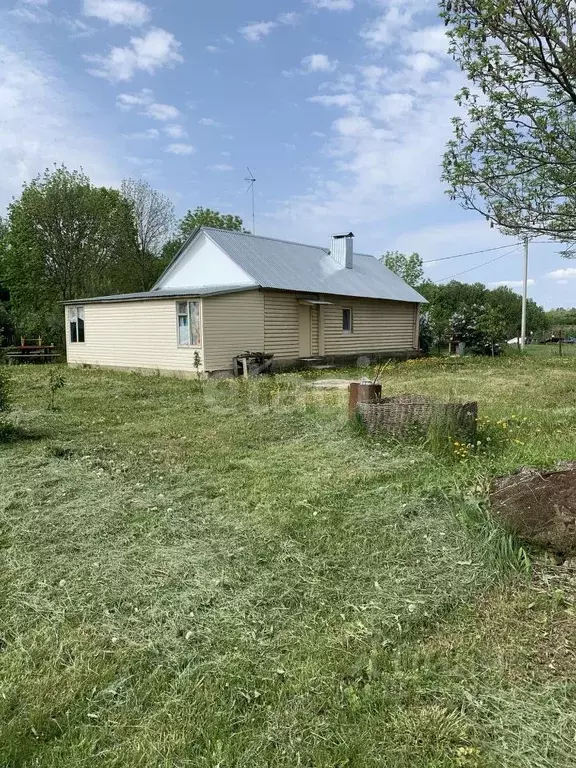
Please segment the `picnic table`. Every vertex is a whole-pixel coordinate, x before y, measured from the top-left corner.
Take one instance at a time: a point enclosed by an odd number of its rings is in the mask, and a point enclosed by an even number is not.
[[[27,340],[22,337],[20,346],[13,346],[8,349],[6,355],[9,365],[22,364],[39,364],[52,362],[58,358],[59,354],[53,344],[43,344],[41,339]]]

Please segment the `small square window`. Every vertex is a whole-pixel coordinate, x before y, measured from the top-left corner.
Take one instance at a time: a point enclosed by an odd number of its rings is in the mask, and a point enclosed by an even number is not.
[[[353,323],[352,308],[343,308],[342,313],[342,327],[343,333],[353,333]]]

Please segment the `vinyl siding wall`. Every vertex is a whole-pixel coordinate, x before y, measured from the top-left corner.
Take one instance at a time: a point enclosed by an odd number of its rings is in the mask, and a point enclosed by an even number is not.
[[[415,340],[415,329],[417,321],[417,305],[410,303],[387,301],[334,298],[334,305],[324,307],[325,345],[325,355],[333,355],[363,352],[409,351],[417,347]],[[342,311],[344,307],[352,308],[353,332],[348,334],[342,332]]]
[[[298,299],[295,294],[277,292],[264,292],[264,345],[266,354],[273,354],[276,359],[281,359],[293,360],[299,358],[299,308]]]
[[[245,351],[260,352],[264,351],[264,295],[257,290],[203,298],[203,315],[205,366],[205,371],[218,371],[231,370],[233,358]]]
[[[72,365],[88,364],[96,366],[133,369],[147,369],[184,372],[194,375],[194,352],[198,351],[202,359],[202,348],[177,347],[177,323],[176,300],[162,300],[103,303],[79,305],[84,306],[85,320],[85,343],[70,343],[69,306],[66,310],[67,362]]]
[[[364,352],[389,352],[412,351],[418,347],[418,305],[412,303],[327,296],[323,298],[333,304],[312,307],[312,355],[343,355]],[[299,303],[301,295],[269,291],[264,293],[265,350],[279,360],[293,360],[299,358]],[[344,334],[342,330],[342,310],[345,306],[351,308],[353,313],[353,334]],[[319,330],[321,326],[320,313],[323,313],[324,337],[324,347],[323,352]]]

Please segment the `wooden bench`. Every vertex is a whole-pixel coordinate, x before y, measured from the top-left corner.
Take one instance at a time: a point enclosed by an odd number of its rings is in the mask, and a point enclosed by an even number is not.
[[[9,365],[24,364],[36,364],[52,362],[60,356],[53,345],[28,345],[30,344],[19,347],[13,347],[5,354]]]

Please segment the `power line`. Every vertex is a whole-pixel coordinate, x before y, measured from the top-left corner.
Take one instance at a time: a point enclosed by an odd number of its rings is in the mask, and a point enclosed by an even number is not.
[[[434,263],[442,261],[454,259],[467,256],[476,255],[505,249],[510,247],[510,243],[502,246],[488,249],[485,249],[473,252],[469,252],[441,258],[427,260],[422,262],[423,264]],[[515,248],[523,243],[519,242],[514,244]]]
[[[488,265],[506,257],[507,256],[517,252],[517,246],[516,246],[507,252],[498,256],[495,258],[471,268],[442,279],[434,281],[432,282],[439,283],[444,282],[452,279],[480,268]]]

